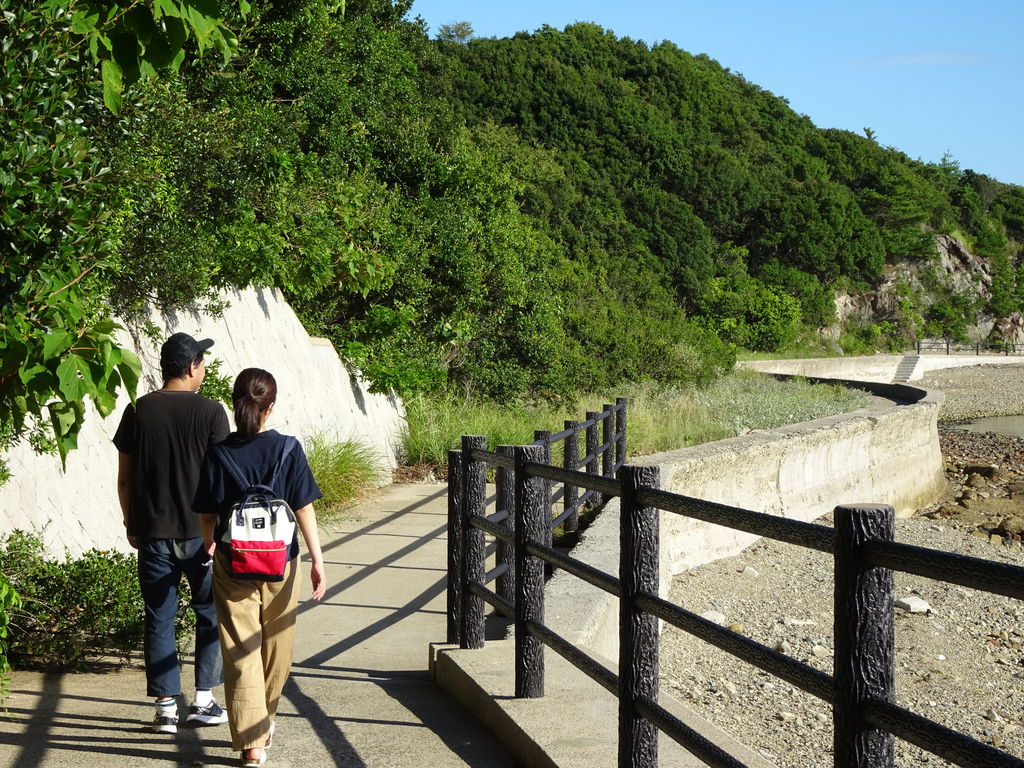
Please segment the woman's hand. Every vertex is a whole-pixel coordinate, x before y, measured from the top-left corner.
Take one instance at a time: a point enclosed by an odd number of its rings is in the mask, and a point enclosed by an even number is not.
[[[322,563],[313,563],[311,567],[312,598],[318,602],[324,596],[327,585],[325,571]]]

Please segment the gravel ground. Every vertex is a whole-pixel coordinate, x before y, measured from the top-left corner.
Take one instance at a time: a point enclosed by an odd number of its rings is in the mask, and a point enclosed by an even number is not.
[[[1024,603],[915,576],[896,573],[896,598],[920,598],[929,608],[923,613],[897,608],[895,619],[897,703],[920,714],[1024,759]],[[832,670],[832,559],[824,554],[763,539],[739,555],[683,573],[672,583],[672,601],[831,674]],[[831,708],[820,700],[671,627],[666,627],[661,650],[661,671],[664,688],[783,768],[807,768],[832,766]],[[958,421],[992,415],[1024,414],[1024,371],[1011,365],[937,371],[920,384],[945,391],[942,420]],[[1024,566],[1024,553],[1018,540],[993,544],[983,532],[925,516],[935,508],[896,523],[898,541]],[[1017,468],[1005,465],[1024,454],[1024,440],[943,430],[943,452],[957,453],[959,466],[949,465],[952,485],[964,461],[1001,466],[1008,481],[1018,478]],[[946,761],[897,739],[897,766],[947,765]],[[817,522],[831,525],[830,516]]]

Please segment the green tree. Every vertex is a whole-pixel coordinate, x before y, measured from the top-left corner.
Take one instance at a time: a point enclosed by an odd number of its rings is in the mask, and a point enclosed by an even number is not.
[[[473,36],[474,32],[471,24],[467,21],[461,21],[440,25],[437,35],[437,39],[444,42],[463,44],[467,43]]]
[[[106,170],[95,149],[92,129],[101,117],[100,94],[109,109],[117,109],[127,67],[129,81],[180,64],[190,40],[202,51],[211,46],[228,52],[232,40],[216,15],[187,0],[161,0],[124,7],[112,1],[55,0],[34,4],[0,0],[0,94],[6,118],[0,122],[0,150],[3,172],[0,176],[0,365],[0,447],[31,436],[37,448],[54,444],[64,462],[84,421],[86,398],[91,399],[101,414],[109,414],[122,385],[133,395],[140,367],[133,354],[114,343],[103,275],[113,266],[109,230],[112,211],[104,205],[102,189]],[[98,66],[102,88],[92,84]]]

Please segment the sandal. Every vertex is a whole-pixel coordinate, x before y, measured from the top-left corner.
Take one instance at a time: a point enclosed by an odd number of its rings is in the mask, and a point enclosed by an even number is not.
[[[261,768],[266,762],[267,758],[267,754],[265,750],[261,750],[258,758],[249,758],[245,757],[245,752],[249,750],[243,750],[241,757],[241,764],[242,768]]]

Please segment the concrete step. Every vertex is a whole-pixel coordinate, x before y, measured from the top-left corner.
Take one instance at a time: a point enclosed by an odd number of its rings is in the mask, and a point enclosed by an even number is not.
[[[915,370],[920,359],[920,355],[916,354],[913,354],[904,356],[898,365],[893,380],[895,382],[905,382],[909,381]]]

